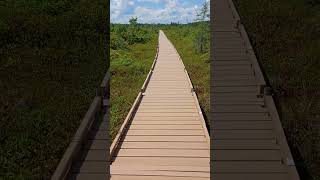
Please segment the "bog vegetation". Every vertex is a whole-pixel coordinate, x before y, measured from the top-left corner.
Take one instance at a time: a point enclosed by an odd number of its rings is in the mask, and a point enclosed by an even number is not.
[[[265,72],[274,91],[277,100],[284,129],[295,156],[296,163],[302,175],[302,179],[309,180],[316,180],[320,179],[320,125],[320,60],[320,0],[283,0],[279,1],[261,0],[235,0],[237,6],[242,20],[245,25],[260,62]]]
[[[49,179],[61,158],[94,96],[96,88],[101,81],[107,68],[108,50],[107,46],[108,38],[108,1],[72,0],[13,0],[1,0],[0,5],[0,141],[0,179]]]
[[[155,25],[148,25],[138,24],[138,18],[130,18],[130,24],[111,24],[111,28],[110,33],[111,37],[110,46],[110,66],[112,78],[111,79],[111,91],[110,98],[111,96],[110,119],[110,134],[113,140],[131,107],[146,77],[155,56],[158,42],[158,33],[159,27]]]

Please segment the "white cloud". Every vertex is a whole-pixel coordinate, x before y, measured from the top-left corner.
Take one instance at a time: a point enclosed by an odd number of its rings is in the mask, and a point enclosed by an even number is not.
[[[115,20],[120,17],[124,10],[128,7],[129,3],[129,1],[127,0],[111,0],[110,6],[111,10],[111,21]]]
[[[158,3],[161,1],[159,0],[136,0],[139,2],[145,2]]]
[[[166,8],[177,8],[177,0],[165,0],[166,2]]]
[[[138,17],[138,22],[143,23],[165,23],[176,22],[185,23],[192,22],[195,20],[197,12],[201,7],[203,2],[208,0],[201,0],[198,5],[194,5],[185,6],[187,5],[182,5],[181,0],[111,0],[111,22],[122,23],[127,23],[131,17]],[[164,3],[161,9],[157,7],[157,5],[152,6],[148,6],[143,4],[144,2],[155,3]],[[128,9],[126,8],[131,8],[130,13],[123,13]]]

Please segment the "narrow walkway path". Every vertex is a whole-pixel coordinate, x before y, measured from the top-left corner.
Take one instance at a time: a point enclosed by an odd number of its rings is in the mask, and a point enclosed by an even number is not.
[[[111,169],[111,180],[123,179],[132,180],[176,180],[180,179],[197,180],[210,179],[210,142],[208,134],[199,106],[195,93],[191,91],[192,85],[181,60],[178,54],[173,46],[162,31],[160,31],[159,38],[159,50],[157,59],[151,76],[145,92],[129,124],[126,132],[123,138],[116,148],[118,150],[112,158]]]
[[[253,50],[246,33],[234,6],[232,0],[214,0],[211,14],[213,15],[213,29],[212,33],[213,43],[212,49],[213,59],[211,70],[211,107],[212,111],[211,134],[211,163],[211,178],[219,180],[298,180],[299,178],[278,115],[276,108],[271,95],[264,92],[266,84]]]

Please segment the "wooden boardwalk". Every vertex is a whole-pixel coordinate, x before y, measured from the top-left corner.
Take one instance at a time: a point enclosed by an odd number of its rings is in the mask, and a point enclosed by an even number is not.
[[[212,31],[212,56],[213,60],[211,64],[211,130],[211,179],[226,180],[297,180],[299,179],[277,112],[272,96],[268,95],[265,81],[245,30],[241,22],[232,0],[214,0],[211,5],[211,13],[213,22]]]
[[[131,180],[142,180],[146,179],[155,180],[177,180],[184,179],[195,180],[210,179],[210,140],[198,102],[196,95],[193,91],[191,82],[183,64],[178,54],[173,46],[162,31],[159,32],[159,41],[158,54],[146,81],[140,97],[136,101],[133,108],[113,144],[111,147],[111,165],[110,167],[112,180],[124,179]]]
[[[211,127],[209,136],[193,86],[178,53],[161,30],[159,34],[159,44],[156,57],[147,78],[119,132],[109,149],[108,124],[109,120],[107,111],[108,105],[108,85],[109,77],[108,72],[101,84],[99,92],[90,107],[73,139],[60,162],[51,180],[73,179],[82,180],[92,179],[99,180],[105,180],[110,178],[114,180],[199,180],[207,179],[220,180],[299,180],[298,174],[271,94],[270,94],[247,34],[236,10],[231,0],[213,0],[211,4],[212,35],[211,54]],[[106,113],[103,119],[96,118],[100,114]]]

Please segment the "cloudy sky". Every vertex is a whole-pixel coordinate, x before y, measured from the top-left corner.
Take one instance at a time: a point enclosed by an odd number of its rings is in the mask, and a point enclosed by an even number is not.
[[[111,23],[127,23],[131,17],[138,17],[138,23],[168,23],[175,22],[186,23],[193,22],[196,17],[196,13],[201,7],[204,2],[210,0],[111,0]]]

